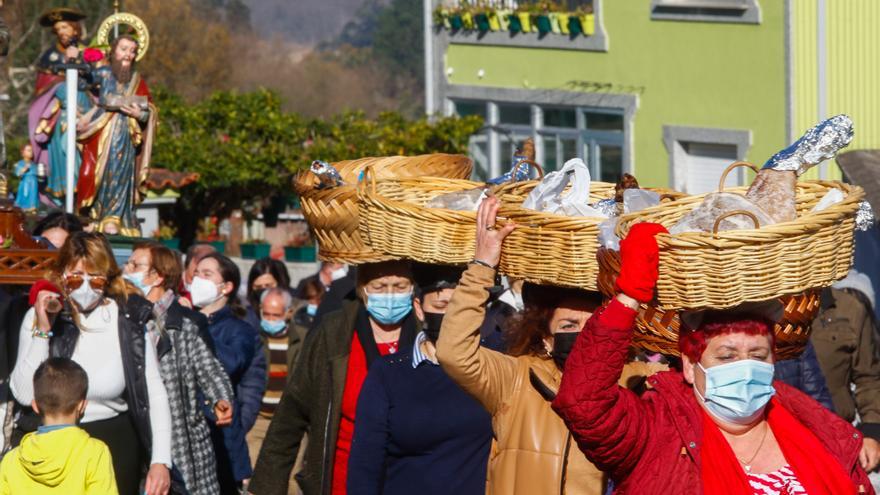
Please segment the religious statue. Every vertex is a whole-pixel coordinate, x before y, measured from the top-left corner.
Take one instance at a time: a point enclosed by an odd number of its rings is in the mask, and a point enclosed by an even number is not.
[[[14,204],[23,210],[28,211],[35,211],[39,205],[38,188],[38,166],[33,160],[34,156],[33,149],[30,144],[25,144],[21,150],[22,159],[15,164],[14,169],[16,176],[20,177],[20,181],[17,192]]]
[[[85,18],[85,14],[73,8],[54,8],[44,13],[40,18],[40,24],[45,27],[51,27],[56,37],[56,44],[45,51],[37,62],[37,77],[35,90],[29,111],[28,122],[30,142],[35,155],[33,160],[47,167],[49,174],[46,190],[49,194],[60,200],[66,192],[66,135],[67,129],[66,114],[68,107],[64,72],[59,66],[70,61],[82,63],[82,50],[84,46],[81,42],[82,30],[81,21]],[[76,106],[78,115],[88,111],[92,105],[87,92],[87,78],[80,78]],[[73,150],[76,154],[75,163],[75,171],[79,168],[81,159],[78,150]]]
[[[78,121],[78,141],[82,144],[82,164],[77,185],[77,201],[81,209],[87,206],[99,232],[129,236],[140,236],[139,223],[133,207],[142,200],[145,193],[144,183],[148,175],[158,111],[152,103],[149,88],[136,69],[136,65],[146,51],[149,35],[142,21],[135,16],[120,13],[103,22],[96,36],[99,44],[109,36],[109,26],[116,22],[133,25],[138,36],[120,34],[109,45],[109,64],[93,69],[90,77],[97,91],[97,104]]]

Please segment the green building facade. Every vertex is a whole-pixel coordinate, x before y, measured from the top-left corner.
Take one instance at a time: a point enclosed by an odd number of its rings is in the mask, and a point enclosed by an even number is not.
[[[558,169],[567,158],[580,157],[589,163],[594,180],[615,181],[621,172],[633,173],[644,186],[665,186],[692,193],[715,190],[722,170],[734,160],[749,160],[759,165],[823,116],[846,112],[855,120],[856,138],[850,149],[880,148],[880,32],[875,26],[880,19],[880,3],[875,0],[587,0],[568,2],[591,4],[596,18],[593,36],[555,34],[455,31],[432,24],[426,31],[428,113],[484,115],[486,126],[470,143],[480,179],[500,175],[508,168],[515,144],[530,136],[536,140],[538,160],[547,170]],[[828,178],[840,177],[836,165],[810,172]],[[425,0],[426,20],[441,0]],[[742,171],[729,176],[730,185],[747,180]]]

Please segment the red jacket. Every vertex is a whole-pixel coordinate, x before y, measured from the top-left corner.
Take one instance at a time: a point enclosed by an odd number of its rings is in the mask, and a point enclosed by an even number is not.
[[[677,371],[657,373],[647,380],[651,388],[640,397],[616,384],[626,362],[636,313],[615,300],[590,319],[568,358],[557,398],[552,405],[570,429],[580,448],[595,465],[611,475],[618,494],[685,494],[702,493],[700,454],[702,435],[703,413],[691,387]],[[794,388],[775,381],[776,399],[813,432],[850,475],[856,486],[863,485],[867,493],[874,493],[866,474],[857,461],[863,437],[855,428]]]

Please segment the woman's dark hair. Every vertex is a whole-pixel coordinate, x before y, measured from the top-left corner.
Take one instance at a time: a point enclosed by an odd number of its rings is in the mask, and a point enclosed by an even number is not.
[[[83,225],[77,216],[61,211],[55,211],[50,213],[37,223],[32,232],[33,236],[40,236],[47,230],[54,228],[61,228],[69,233],[80,232],[83,230]]]
[[[504,326],[505,339],[508,344],[508,354],[513,356],[534,355],[546,355],[544,344],[544,339],[552,335],[549,324],[554,311],[566,300],[580,300],[587,301],[592,308],[598,308],[602,303],[601,293],[571,288],[539,285],[526,282],[523,286],[522,293],[524,305],[524,310],[508,318]]]
[[[267,274],[271,275],[276,281],[279,288],[289,288],[290,284],[290,277],[286,265],[281,261],[269,258],[263,258],[256,261],[249,271],[246,297],[252,308],[259,308],[259,299],[253,288],[254,281],[261,276]]]

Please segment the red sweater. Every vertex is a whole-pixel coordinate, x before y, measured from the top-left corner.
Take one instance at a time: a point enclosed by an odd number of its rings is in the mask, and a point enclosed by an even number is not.
[[[353,338],[348,363],[341,407],[341,417],[336,445],[332,481],[332,495],[346,495],[347,470],[354,430],[355,413],[359,395],[368,370],[365,352],[355,331]],[[390,354],[392,349],[396,350],[397,342],[377,344],[377,348],[381,356]]]
[[[568,426],[581,449],[596,466],[609,473],[615,481],[616,493],[654,493],[681,494],[702,493],[701,466],[701,449],[703,445],[703,411],[690,387],[678,371],[660,372],[647,380],[651,388],[640,397],[616,384],[626,362],[632,335],[635,312],[614,299],[610,304],[593,315],[578,339],[567,361],[558,394],[552,405]],[[813,433],[850,476],[855,486],[863,486],[869,494],[874,492],[866,474],[859,465],[858,456],[862,443],[861,434],[849,424],[794,388],[777,381],[773,383],[777,393],[775,399]]]

